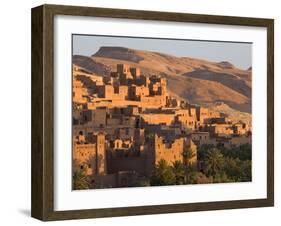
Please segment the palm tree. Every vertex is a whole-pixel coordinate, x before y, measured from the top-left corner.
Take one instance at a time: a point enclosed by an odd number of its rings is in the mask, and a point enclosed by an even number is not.
[[[195,154],[191,148],[188,148],[184,150],[182,154],[183,156],[184,167],[185,171],[184,180],[184,184],[190,183],[189,182],[190,174],[194,171],[194,167],[192,166],[191,161],[195,156]]]
[[[152,186],[167,185],[171,185],[175,184],[175,177],[172,170],[172,166],[171,168],[164,159],[160,159],[162,160],[159,160],[155,168],[153,175],[151,176],[150,183]]]
[[[207,157],[208,155],[207,162],[207,174],[211,175],[211,176],[215,177],[215,175],[219,173],[219,172],[223,167],[223,156],[220,151],[216,148],[214,148],[209,151]]]
[[[184,166],[181,162],[177,160],[177,162],[176,160],[173,164],[173,172],[175,176],[176,185],[177,184],[183,184],[184,182],[185,174],[185,170]]]
[[[75,190],[88,189],[90,188],[90,184],[89,183],[86,175],[84,171],[80,170],[78,170],[74,172],[73,177],[73,189]]]
[[[184,163],[186,166],[190,166],[190,162],[195,156],[195,154],[191,148],[188,148],[184,150],[182,154],[183,156]]]

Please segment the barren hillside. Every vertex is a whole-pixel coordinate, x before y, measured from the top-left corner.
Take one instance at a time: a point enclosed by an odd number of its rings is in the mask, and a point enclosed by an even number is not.
[[[116,71],[116,63],[122,63],[141,68],[143,74],[159,74],[167,78],[168,84],[168,89],[171,94],[187,100],[191,103],[200,104],[208,104],[218,102],[222,102],[228,105],[233,109],[243,112],[251,113],[251,67],[247,70],[243,70],[236,67],[230,63],[225,61],[221,62],[212,62],[204,60],[187,57],[180,57],[154,52],[131,49],[120,47],[102,47],[90,57],[82,56],[73,56],[73,63],[86,70],[101,76],[107,75],[112,71]]]

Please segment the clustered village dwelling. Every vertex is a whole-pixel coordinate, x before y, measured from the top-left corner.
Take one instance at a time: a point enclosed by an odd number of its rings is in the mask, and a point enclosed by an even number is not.
[[[200,168],[200,162],[197,162],[197,147],[206,144],[219,145],[225,147],[251,143],[251,126],[243,122],[234,123],[226,117],[206,107],[191,104],[184,100],[174,97],[168,93],[166,80],[164,76],[156,75],[143,75],[139,68],[134,68],[124,64],[117,64],[117,70],[108,76],[98,76],[75,65],[73,67],[73,170],[83,170],[89,178],[93,188],[127,187],[133,186],[140,181],[150,177],[158,161],[163,159],[170,165],[176,161],[191,165],[196,168]],[[192,158],[186,159],[184,154],[186,150],[192,150]]]

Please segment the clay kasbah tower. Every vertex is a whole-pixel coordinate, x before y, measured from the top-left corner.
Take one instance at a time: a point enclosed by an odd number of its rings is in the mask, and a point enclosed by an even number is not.
[[[140,68],[120,63],[116,65],[116,69],[107,75],[99,76],[73,64],[73,187],[77,189],[111,188],[122,187],[151,186],[186,184],[211,183],[219,182],[248,181],[249,177],[240,177],[236,180],[234,176],[225,177],[217,172],[215,168],[209,167],[210,158],[215,156],[209,155],[204,156],[204,152],[200,151],[207,147],[219,148],[223,151],[236,149],[243,145],[251,145],[251,126],[244,122],[233,122],[226,116],[203,106],[192,104],[187,101],[174,96],[169,93],[165,76],[157,74],[143,74]]]

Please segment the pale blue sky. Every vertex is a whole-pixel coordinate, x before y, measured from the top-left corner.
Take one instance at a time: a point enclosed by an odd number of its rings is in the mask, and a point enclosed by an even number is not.
[[[115,46],[124,47],[142,50],[154,51],[169,54],[180,57],[190,57],[204,59],[215,62],[228,61],[233,64],[242,69],[248,69],[252,64],[252,43],[224,42],[208,41],[186,40],[163,39],[149,38],[121,37],[109,36],[81,35],[73,35],[73,55],[81,55],[90,56],[97,52],[101,46]]]

